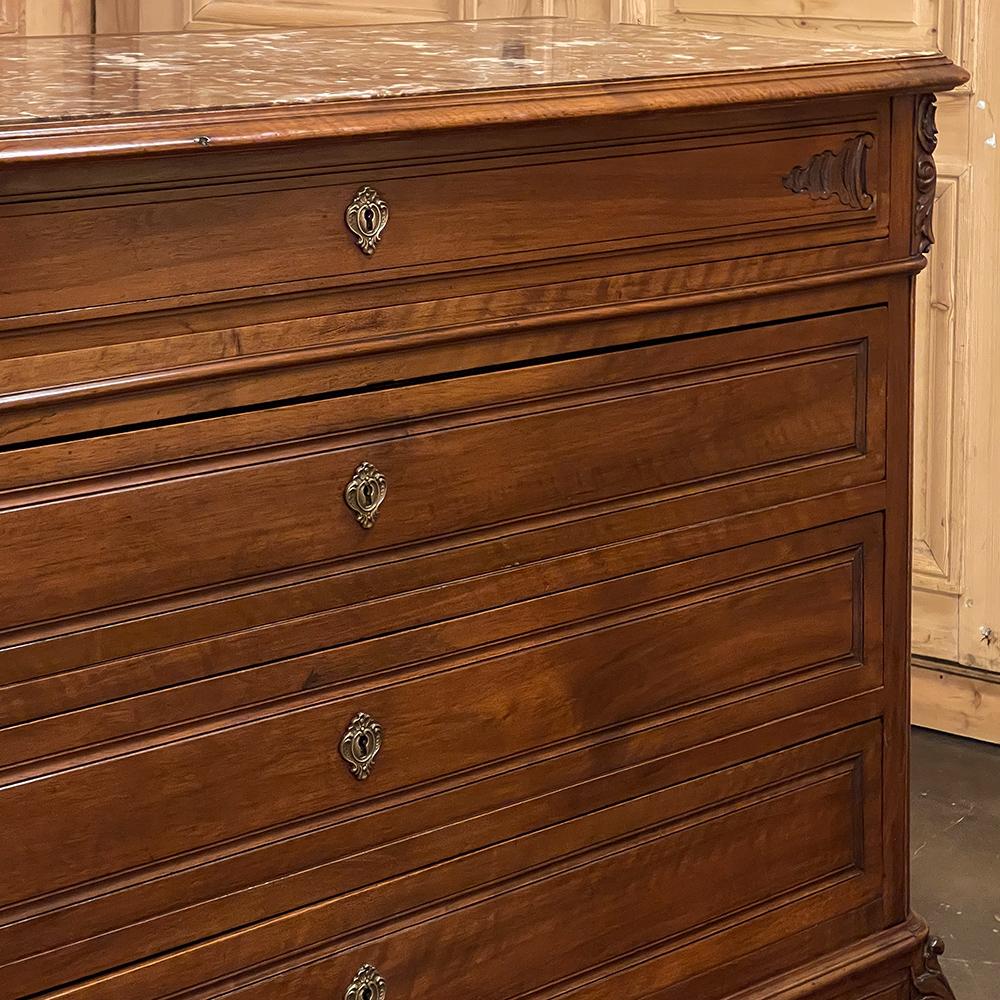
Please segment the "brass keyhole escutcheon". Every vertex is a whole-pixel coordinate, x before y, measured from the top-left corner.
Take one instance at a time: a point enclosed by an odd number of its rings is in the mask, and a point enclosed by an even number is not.
[[[382,726],[366,713],[359,713],[353,720],[341,739],[340,746],[340,753],[350,768],[353,775],[360,781],[364,781],[370,776],[372,767],[382,745]]]
[[[344,1000],[386,1000],[387,994],[386,982],[373,966],[366,964],[361,967],[345,994]]]
[[[359,466],[345,488],[344,500],[364,529],[372,529],[387,494],[387,482],[385,476],[371,464],[366,462]]]
[[[348,206],[345,216],[347,226],[353,234],[358,246],[365,255],[372,256],[375,251],[389,220],[389,209],[387,203],[375,189],[365,186],[358,191]]]

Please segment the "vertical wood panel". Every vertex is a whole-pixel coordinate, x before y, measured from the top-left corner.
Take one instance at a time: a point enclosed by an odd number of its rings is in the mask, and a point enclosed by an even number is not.
[[[141,23],[139,5],[135,0],[94,0],[94,22],[96,31],[100,33],[135,33],[140,31],[142,27]],[[169,0],[163,0],[163,5],[169,6]],[[167,31],[172,26],[168,24]]]
[[[17,33],[21,28],[23,8],[23,0],[0,0],[0,34],[7,33]]]
[[[24,32],[31,35],[87,34],[92,30],[92,0],[24,0]]]
[[[940,178],[935,217],[937,243],[927,269],[918,286],[916,336],[916,410],[914,458],[914,582],[916,587],[960,595],[965,515],[965,480],[966,326],[961,261],[968,228],[960,217],[963,186],[961,177]],[[944,656],[944,651],[924,652],[928,655]]]
[[[969,146],[973,178],[971,223],[969,338],[969,496],[968,551],[965,594],[960,617],[962,664],[1000,673],[1000,290],[1000,60],[1000,4],[985,1],[980,8],[981,21],[975,34],[977,47],[975,94],[970,103]],[[996,638],[989,644],[982,641],[979,629],[990,626]]]

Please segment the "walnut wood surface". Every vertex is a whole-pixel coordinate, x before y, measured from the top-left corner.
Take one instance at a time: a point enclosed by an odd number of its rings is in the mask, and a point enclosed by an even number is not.
[[[300,820],[322,817],[322,825],[300,847],[272,853],[269,897],[297,895],[309,884],[294,873],[324,842],[344,841],[344,810],[389,796],[400,803],[378,820],[383,829],[428,781],[440,786],[456,773],[484,788],[497,780],[483,770],[501,759],[540,771],[557,751],[620,739],[624,730],[679,723],[709,703],[755,699],[757,718],[780,717],[792,697],[802,708],[825,704],[833,688],[846,697],[878,685],[881,672],[878,580],[882,573],[878,519],[870,518],[791,537],[778,557],[774,542],[747,546],[739,580],[718,579],[731,569],[722,555],[684,562],[353,645],[259,668],[239,680],[225,676],[182,704],[199,710],[178,728],[177,701],[167,692],[150,694],[143,716],[174,714],[172,731],[137,733],[144,751],[138,759],[105,750],[103,758],[65,770],[71,759],[16,773],[35,779],[0,795],[0,812],[10,811],[24,828],[51,826],[53,801],[68,823],[63,837],[76,845],[59,868],[44,853],[44,838],[28,837],[10,859],[2,890],[10,911],[26,915],[32,908],[16,905],[17,894],[62,891],[83,877],[115,877],[117,902],[74,903],[74,894],[63,892],[64,908],[95,922],[121,918],[122,908],[142,905],[152,872],[146,867],[153,853],[172,860],[159,868],[158,907],[190,905],[192,867],[200,868],[198,896],[207,898],[238,886],[256,830],[235,828],[233,821],[251,822],[273,841]],[[333,752],[349,720],[361,710],[372,714],[385,729],[385,746],[370,780],[360,788]],[[13,952],[60,942],[60,919],[44,912],[0,940]],[[271,707],[246,716],[238,701],[251,676],[257,701],[269,687],[275,697]],[[754,644],[727,629],[728,620],[753,620],[771,637]],[[184,809],[201,818],[184,830],[162,822],[162,813]],[[78,719],[109,730],[115,723],[100,706]],[[442,726],[431,707],[447,699],[455,722]],[[797,606],[802,619],[789,627],[783,607]],[[625,691],[618,687],[620,671],[637,678]],[[686,666],[700,656],[706,666],[693,676]],[[199,928],[189,915],[182,932],[197,936]],[[530,692],[539,687],[554,694],[537,703]],[[307,694],[280,698],[278,684]],[[46,726],[35,726],[35,747],[40,749]],[[447,798],[469,802],[461,786]],[[155,779],[166,772],[174,776],[169,788]],[[368,678],[372,661],[379,664],[378,680]],[[375,832],[355,822],[363,839]],[[218,761],[206,774],[200,761]],[[585,701],[569,694],[588,689]],[[489,658],[475,650],[489,643]]]
[[[715,488],[737,493],[744,482],[799,471],[808,492],[876,480],[881,475],[884,451],[879,387],[885,382],[885,315],[874,311],[704,339],[680,356],[671,344],[377,393],[308,406],[305,413],[266,411],[262,420],[300,427],[307,439],[254,453],[256,418],[220,418],[220,433],[233,458],[154,466],[152,476],[117,479],[106,492],[92,479],[81,482],[81,491],[40,507],[15,502],[5,515],[8,564],[17,571],[3,594],[0,628],[22,628],[39,622],[39,605],[54,619],[268,575],[300,565],[336,563],[361,551],[387,554],[407,545],[487,530],[504,533],[543,517],[578,517],[666,496],[691,496]],[[343,501],[344,488],[361,462],[371,462],[388,477],[389,497],[373,532],[364,535]],[[140,432],[102,444],[137,469],[165,456],[154,435]],[[553,453],[575,470],[572,481],[562,481]],[[732,412],[742,413],[740,424],[725,433]],[[80,582],[71,592],[64,587],[67,572]],[[88,527],[95,522],[108,529],[96,535]]]
[[[108,193],[38,207],[10,206],[0,246],[8,249],[0,307],[7,316],[166,298],[181,287],[189,295],[303,280],[350,283],[523,262],[656,248],[711,238],[787,233],[790,247],[807,245],[821,225],[831,233],[823,239],[843,242],[885,235],[888,217],[871,201],[863,207],[804,199],[773,180],[826,147],[887,131],[884,105],[873,104],[855,122],[778,129],[732,130],[717,139],[671,138],[550,153],[480,151],[475,159],[457,163],[447,147],[412,143],[405,160],[370,166],[374,151],[367,145],[339,155],[366,163],[365,168],[341,168],[285,178],[179,186],[145,192],[137,205],[135,194]],[[354,193],[369,185],[390,205],[390,220],[371,258],[361,253],[343,220]],[[875,198],[887,199],[888,174],[879,170],[879,144],[873,137],[866,170]],[[44,274],[59,274],[59,282],[45,282]]]
[[[139,66],[131,107],[116,70],[0,126],[0,244],[6,264],[0,300],[0,801],[0,1000],[343,997],[361,965],[375,965],[394,997],[607,1000],[909,1000],[946,989],[907,896],[907,721],[912,282],[931,234],[934,174],[931,93],[965,77],[937,54],[712,48],[680,71],[668,32],[654,34],[642,69],[575,55],[512,82],[495,66],[474,89],[441,51],[416,92],[386,96],[273,94],[265,107],[189,69],[187,99]],[[366,184],[387,200],[390,221],[373,256],[362,255],[344,221],[347,203]],[[352,777],[338,745],[359,712],[378,720],[384,741],[367,780]],[[364,461],[385,475],[389,494],[368,531],[343,501],[346,483]],[[483,27],[480,44],[540,25]],[[559,26],[579,43],[597,28]],[[22,62],[57,45],[18,48]],[[608,45],[638,44],[624,27]]]

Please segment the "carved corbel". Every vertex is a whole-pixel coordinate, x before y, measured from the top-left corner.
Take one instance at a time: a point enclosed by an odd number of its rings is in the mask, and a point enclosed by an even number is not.
[[[940,957],[944,952],[944,945],[940,938],[931,936],[925,944],[920,964],[920,966],[912,972],[914,1000],[957,1000],[940,965]]]
[[[936,124],[936,97],[932,94],[920,95],[917,102],[916,115],[915,203],[913,244],[916,253],[926,253],[934,243],[932,220],[936,194],[937,172],[934,156],[938,143],[938,130]]]
[[[808,164],[795,167],[783,180],[784,186],[792,192],[808,194],[813,200],[826,200],[835,197],[844,205],[853,209],[866,210],[872,207],[875,199],[867,188],[867,166],[868,152],[874,145],[874,135],[863,133],[844,142],[839,151],[827,150],[812,157]]]

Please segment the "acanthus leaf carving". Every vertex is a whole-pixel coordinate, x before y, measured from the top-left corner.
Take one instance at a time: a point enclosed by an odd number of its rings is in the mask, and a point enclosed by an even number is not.
[[[932,223],[937,184],[937,172],[934,156],[938,143],[938,131],[936,123],[936,98],[934,94],[925,94],[918,98],[916,116],[916,140],[914,235],[915,253],[927,253],[935,242]]]
[[[932,936],[927,940],[922,954],[921,967],[912,973],[914,996],[915,1000],[957,1000],[940,965],[940,956],[945,952],[944,944],[940,938]]]
[[[826,150],[813,156],[807,165],[796,166],[783,180],[784,186],[792,192],[808,194],[813,200],[828,200],[835,197],[847,207],[860,210],[871,209],[875,200],[867,185],[867,166],[868,154],[874,145],[874,136],[869,133],[863,133],[844,142],[839,151]]]

